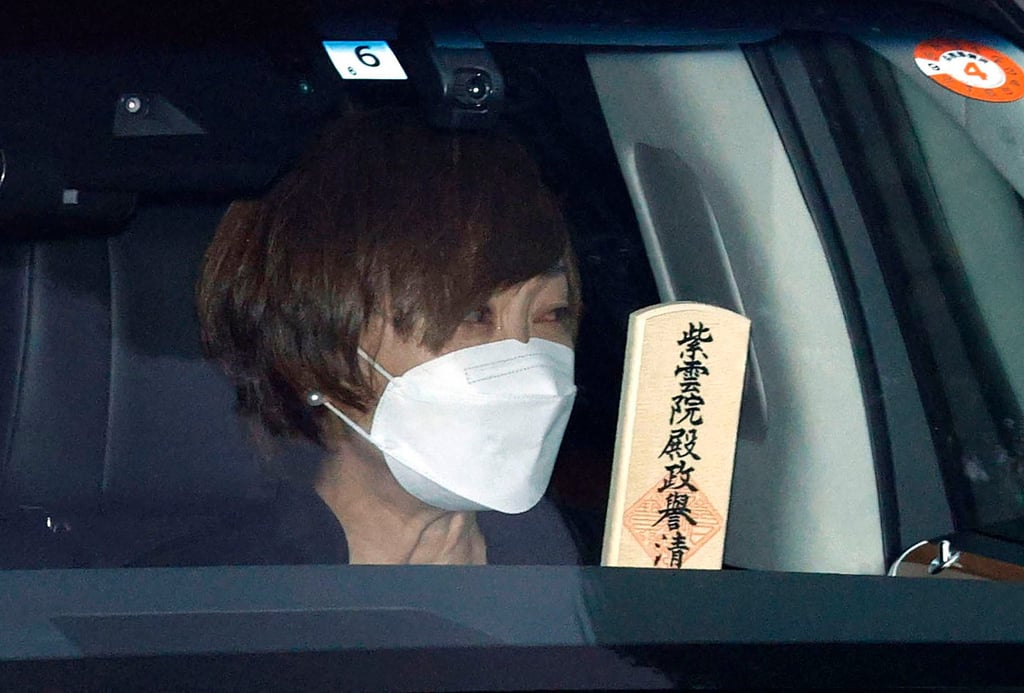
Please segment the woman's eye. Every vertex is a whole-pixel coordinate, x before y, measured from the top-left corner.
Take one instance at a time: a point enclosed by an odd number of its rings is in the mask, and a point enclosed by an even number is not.
[[[555,322],[559,323],[566,322],[571,316],[571,312],[568,306],[560,306],[549,311],[541,315],[536,322]]]
[[[487,307],[481,307],[467,313],[462,322],[473,323],[485,323],[490,321],[491,315],[491,310]]]

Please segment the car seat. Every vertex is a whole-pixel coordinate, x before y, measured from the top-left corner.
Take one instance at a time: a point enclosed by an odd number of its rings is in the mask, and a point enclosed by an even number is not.
[[[160,544],[236,513],[256,509],[273,495],[274,485],[260,463],[265,456],[252,441],[246,425],[234,413],[234,388],[218,368],[201,357],[192,292],[201,256],[224,209],[222,204],[205,203],[189,205],[158,204],[140,208],[122,234],[100,238],[4,241],[0,245],[0,368],[11,375],[0,387],[0,568],[117,566]],[[296,444],[280,451],[293,464],[310,464],[317,452]]]

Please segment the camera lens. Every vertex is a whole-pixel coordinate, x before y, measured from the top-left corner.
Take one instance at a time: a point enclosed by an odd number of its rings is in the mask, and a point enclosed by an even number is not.
[[[482,108],[485,102],[492,91],[492,81],[490,75],[486,72],[481,70],[464,68],[456,71],[454,83],[453,96],[458,103],[464,106],[474,108]]]
[[[468,96],[475,100],[481,100],[486,97],[489,92],[490,86],[488,81],[485,76],[481,74],[477,74],[466,83],[466,91]]]

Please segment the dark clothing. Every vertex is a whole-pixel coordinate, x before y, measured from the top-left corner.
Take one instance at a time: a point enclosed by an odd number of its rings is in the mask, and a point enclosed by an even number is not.
[[[198,535],[189,536],[165,546],[133,563],[137,566],[283,565],[320,564],[345,564],[349,563],[348,546],[344,531],[333,512],[313,489],[282,484],[273,503],[259,511],[237,517]],[[486,539],[488,564],[511,565],[575,565],[581,562],[575,541],[559,511],[551,501],[545,498],[533,510],[517,515],[508,515],[496,512],[477,513],[478,523]]]

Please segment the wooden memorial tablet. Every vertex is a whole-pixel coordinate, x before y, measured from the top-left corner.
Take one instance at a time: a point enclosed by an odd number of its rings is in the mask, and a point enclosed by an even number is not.
[[[698,303],[675,302],[638,310],[630,316],[617,435],[602,558],[604,566],[721,569],[739,414],[748,349],[750,320],[726,309]]]

